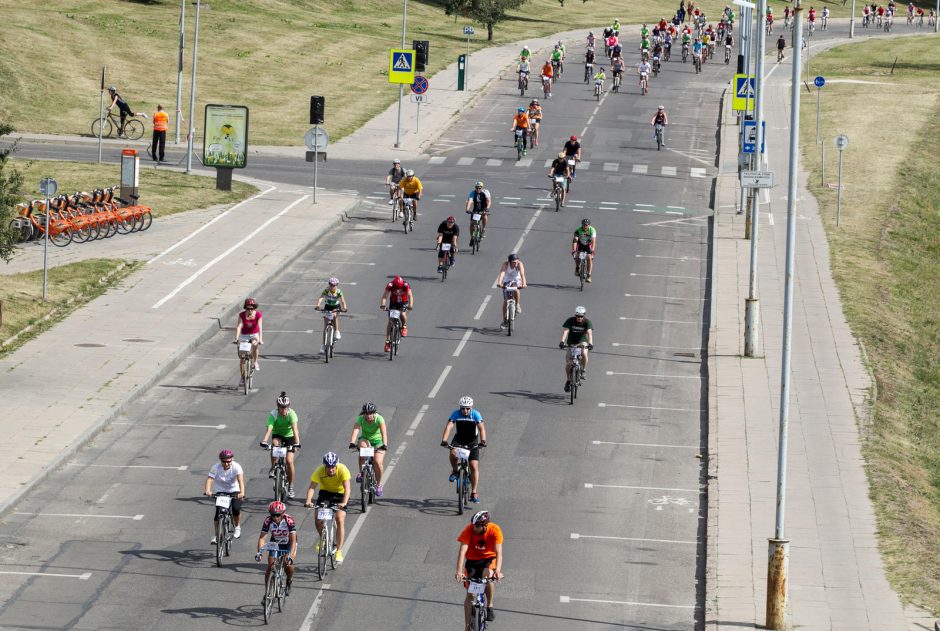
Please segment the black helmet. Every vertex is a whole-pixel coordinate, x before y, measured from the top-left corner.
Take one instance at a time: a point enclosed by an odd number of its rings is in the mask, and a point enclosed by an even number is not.
[[[363,414],[367,414],[376,413],[378,407],[372,402],[368,402],[363,404],[361,412]]]

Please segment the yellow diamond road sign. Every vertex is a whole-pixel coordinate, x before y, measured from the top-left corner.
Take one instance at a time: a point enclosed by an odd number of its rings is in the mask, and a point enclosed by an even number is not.
[[[733,110],[742,111],[746,109],[751,112],[754,108],[755,96],[755,86],[756,80],[754,75],[749,76],[744,74],[735,74],[734,79]]]
[[[415,71],[415,50],[411,49],[390,49],[388,74],[390,83],[399,83],[410,84],[414,83]]]

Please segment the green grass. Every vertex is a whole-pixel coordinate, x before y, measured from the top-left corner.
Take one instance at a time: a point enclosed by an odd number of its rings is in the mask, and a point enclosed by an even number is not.
[[[877,387],[877,399],[864,445],[872,497],[877,511],[880,542],[890,581],[904,599],[940,615],[940,445],[940,167],[935,160],[940,150],[940,75],[936,61],[940,52],[940,38],[929,37],[871,41],[836,48],[812,60],[813,74],[878,82],[870,84],[826,83],[821,124],[826,151],[826,182],[835,183],[837,152],[831,141],[837,133],[846,133],[851,140],[845,155],[842,226],[835,226],[836,191],[819,186],[820,155],[815,140],[816,95],[802,95],[801,130],[804,164],[811,169],[811,190],[818,199],[831,246],[831,264],[851,329],[864,344]],[[893,75],[889,72],[895,57],[900,58]]]
[[[0,285],[0,303],[2,307],[2,323],[0,327],[0,341],[4,341],[32,326],[30,331],[22,335],[9,345],[0,347],[0,357],[11,352],[33,337],[48,329],[65,318],[69,313],[86,304],[120,282],[136,269],[142,263],[108,259],[91,259],[48,269],[47,301],[42,303],[42,270],[3,276]]]
[[[235,203],[256,193],[257,188],[249,184],[232,180],[232,192],[216,191],[214,179],[152,168],[141,168],[139,180],[140,203],[151,207],[155,216],[160,217],[219,204]],[[40,198],[39,181],[44,176],[54,177],[58,183],[58,191],[65,194],[118,184],[120,180],[119,166],[115,164],[101,164],[60,161],[11,160],[12,164],[24,174],[24,197],[32,199]],[[143,158],[140,163],[145,166],[146,162]]]
[[[348,135],[397,99],[397,87],[386,82],[388,48],[401,45],[401,2],[373,0],[210,0],[200,19],[196,124],[200,138],[205,103],[243,104],[250,107],[250,144],[300,145],[308,124],[310,95],[326,96],[326,128],[335,140]],[[151,114],[159,102],[171,113],[170,136],[174,131],[179,0],[156,0],[147,3],[116,0],[0,0],[0,13],[5,17],[0,49],[0,119],[13,123],[19,131],[61,134],[90,134],[90,122],[98,115],[101,66],[108,66],[106,83],[116,85],[134,109]],[[504,44],[579,28],[595,28],[618,17],[624,24],[670,17],[679,3],[672,0],[567,0],[563,9],[556,0],[532,0],[495,29],[494,44]],[[407,41],[426,38],[430,43],[429,76],[452,63],[467,49],[462,27],[470,21],[445,15],[442,0],[409,1]],[[194,7],[187,1],[187,47],[184,59],[184,114],[188,116],[189,84]],[[701,0],[707,14],[717,16],[726,1]],[[486,44],[486,27],[475,23],[474,50]]]

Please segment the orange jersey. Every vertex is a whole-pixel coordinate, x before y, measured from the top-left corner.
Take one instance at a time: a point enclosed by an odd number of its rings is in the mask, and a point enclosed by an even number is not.
[[[549,64],[545,64],[542,68],[541,73],[543,76],[552,77],[553,75],[553,69],[551,65]]]
[[[168,127],[168,114],[164,111],[158,111],[153,114],[153,129],[156,131],[167,131]]]
[[[527,114],[525,113],[518,114],[514,116],[514,120],[516,128],[528,128],[529,123]]]
[[[496,559],[496,545],[503,543],[503,535],[499,526],[493,523],[489,523],[483,534],[476,533],[472,524],[467,525],[458,537],[458,541],[468,545],[466,559],[471,560]]]

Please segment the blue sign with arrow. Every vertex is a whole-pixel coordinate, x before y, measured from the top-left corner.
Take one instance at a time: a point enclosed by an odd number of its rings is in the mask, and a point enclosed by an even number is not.
[[[756,153],[757,135],[756,121],[750,120],[746,120],[743,124],[742,153]],[[766,121],[762,121],[762,129],[764,140],[766,137]],[[761,153],[765,153],[765,142],[761,143]]]
[[[825,84],[825,78],[822,76],[818,76],[814,78],[814,83],[817,88],[822,88]]]

